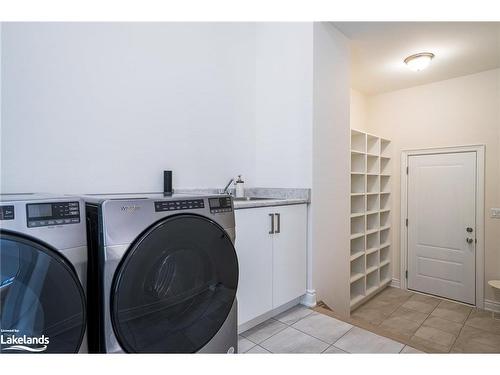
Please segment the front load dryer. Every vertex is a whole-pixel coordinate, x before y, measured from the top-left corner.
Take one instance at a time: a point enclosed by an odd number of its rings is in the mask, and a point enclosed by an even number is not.
[[[130,194],[124,195],[85,196],[89,250],[89,293],[98,298],[89,301],[89,340],[91,352],[125,353],[231,353],[237,350],[237,318],[236,293],[238,281],[238,262],[234,246],[235,226],[232,198],[224,195],[204,196],[175,195],[166,197],[162,194]]]
[[[87,259],[85,220],[83,201],[78,198],[40,194],[0,195],[0,315],[1,353],[68,353],[87,352],[86,329],[86,300],[85,295]]]

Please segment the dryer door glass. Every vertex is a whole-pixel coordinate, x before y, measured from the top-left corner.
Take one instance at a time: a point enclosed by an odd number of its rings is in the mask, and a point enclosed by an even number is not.
[[[0,352],[5,353],[77,353],[83,340],[86,325],[84,292],[71,264],[57,252],[32,240],[10,233],[0,232],[0,287],[1,341]]]
[[[135,241],[124,257],[115,275],[111,292],[111,318],[115,334],[122,348],[127,352],[150,353],[187,353],[196,352],[214,337],[227,318],[235,300],[238,278],[238,264],[235,250],[231,241],[227,234],[219,225],[204,217],[186,214],[170,217],[154,225]]]

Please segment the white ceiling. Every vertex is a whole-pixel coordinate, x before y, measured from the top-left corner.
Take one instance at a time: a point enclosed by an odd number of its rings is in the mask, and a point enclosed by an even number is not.
[[[371,95],[452,78],[500,67],[500,22],[479,23],[475,22],[339,22],[333,24],[351,40],[352,56],[352,87],[366,94]],[[403,62],[404,57],[421,52],[432,52],[436,56],[425,71],[415,72],[407,68]]]

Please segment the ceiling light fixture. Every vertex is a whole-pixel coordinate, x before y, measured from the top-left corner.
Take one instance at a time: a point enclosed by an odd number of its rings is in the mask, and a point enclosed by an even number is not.
[[[431,61],[435,56],[433,53],[425,52],[421,53],[420,53],[409,56],[408,57],[404,59],[404,63],[408,66],[408,68],[414,71],[419,71],[423,70],[428,67]]]

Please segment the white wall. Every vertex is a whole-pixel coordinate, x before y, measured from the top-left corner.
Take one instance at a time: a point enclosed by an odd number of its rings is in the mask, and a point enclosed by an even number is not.
[[[354,129],[366,132],[370,132],[368,130],[367,105],[367,97],[362,93],[356,90],[352,89],[350,91],[350,123],[351,129]]]
[[[350,213],[349,186],[350,127],[349,123],[350,75],[350,56],[348,42],[344,35],[329,23],[314,23],[314,111],[313,134],[313,172],[311,218],[313,284],[317,292],[318,300],[322,300],[338,314],[349,315],[349,251],[349,222],[348,218]]]
[[[174,169],[174,186],[179,187],[222,187],[230,177],[242,172],[250,186],[255,182],[255,24],[235,23],[18,23],[3,24],[2,43],[2,131],[1,135],[2,177],[1,188],[3,192],[29,191],[94,192],[155,191],[162,189],[162,169]]]
[[[256,176],[259,186],[290,187],[311,187],[312,173],[311,169],[312,145],[312,110],[313,44],[313,23],[258,23],[257,27],[256,74]]]
[[[484,144],[486,145],[485,182],[485,281],[500,278],[500,220],[490,218],[490,207],[500,207],[500,69],[480,73],[379,95],[368,98],[369,132],[392,139],[393,173],[392,189],[393,193],[392,207],[394,270],[394,277],[400,279],[400,260],[399,253],[400,233],[399,227],[400,215],[400,156],[402,150],[409,149]],[[485,285],[485,299],[495,299],[492,289]],[[498,294],[495,300],[500,301]]]

